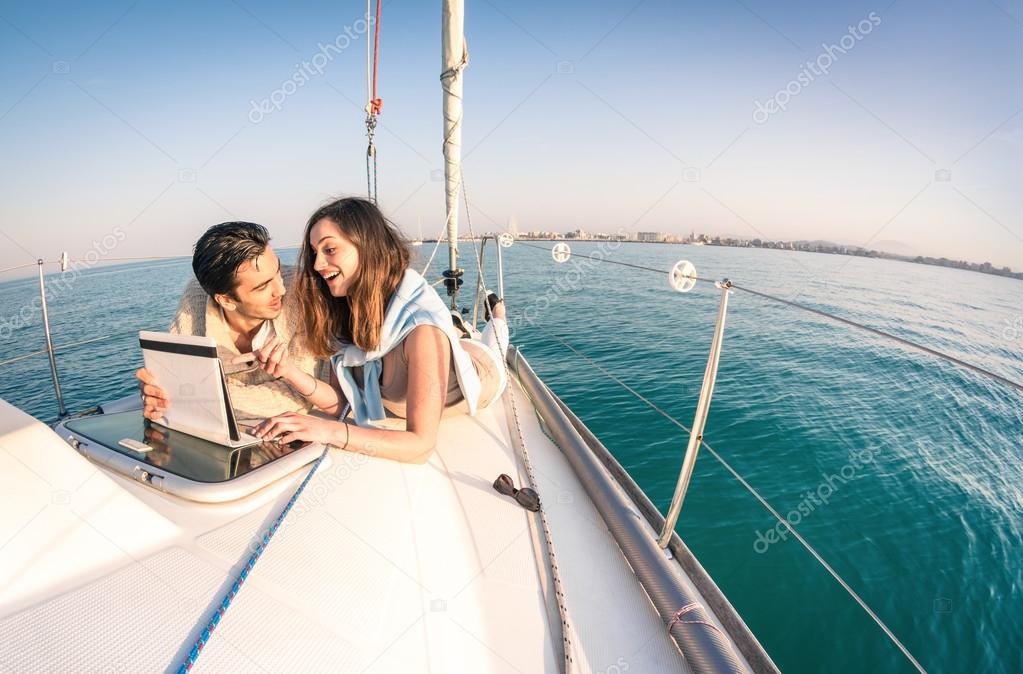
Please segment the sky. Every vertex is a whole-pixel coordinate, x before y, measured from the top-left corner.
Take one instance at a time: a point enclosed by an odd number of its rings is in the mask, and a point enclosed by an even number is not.
[[[821,239],[852,245],[901,245],[903,251],[1023,268],[1023,0],[782,3],[747,0],[706,3],[648,0],[616,2],[467,0],[465,28],[471,59],[465,75],[464,172],[474,231],[502,231],[512,219],[520,230],[697,232],[776,240]],[[249,0],[168,3],[125,0],[0,4],[0,269],[67,252],[78,259],[187,254],[205,228],[227,219],[266,223],[280,246],[298,242],[307,216],[332,196],[365,195],[365,4],[354,2],[277,3]],[[379,94],[384,103],[377,136],[380,206],[409,235],[436,236],[443,224],[440,68],[440,2],[389,0],[380,23]],[[282,86],[304,67],[303,86]],[[301,66],[319,59],[320,72]]]

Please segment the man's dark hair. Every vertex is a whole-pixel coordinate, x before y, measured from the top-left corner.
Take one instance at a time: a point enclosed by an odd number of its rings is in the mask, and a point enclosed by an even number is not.
[[[218,294],[226,294],[237,299],[234,293],[237,286],[236,273],[239,267],[247,261],[256,259],[264,252],[271,239],[265,226],[247,222],[225,222],[209,228],[195,244],[192,265],[195,276],[202,288],[212,297]]]

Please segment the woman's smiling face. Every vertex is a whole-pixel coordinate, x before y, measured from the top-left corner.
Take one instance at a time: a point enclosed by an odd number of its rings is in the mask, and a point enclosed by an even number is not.
[[[348,293],[359,267],[359,253],[353,242],[342,234],[339,226],[334,221],[324,218],[314,224],[310,231],[309,241],[314,257],[313,269],[324,279],[332,297],[343,297]]]

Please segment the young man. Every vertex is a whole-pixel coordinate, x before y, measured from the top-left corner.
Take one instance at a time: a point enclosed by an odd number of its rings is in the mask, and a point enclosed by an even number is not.
[[[286,286],[294,270],[283,267],[271,247],[268,230],[261,225],[243,222],[229,222],[213,226],[196,242],[192,263],[195,279],[186,287],[170,329],[172,333],[213,337],[217,342],[236,414],[239,419],[260,420],[289,411],[308,412],[311,407],[302,392],[269,374],[254,361],[276,363],[286,355],[308,378],[307,395],[316,389],[316,378],[329,380],[329,365],[305,353],[295,336],[295,316],[286,297]],[[163,390],[150,372],[144,368],[135,373],[141,383],[145,417],[159,420],[167,407],[173,404],[173,393]]]

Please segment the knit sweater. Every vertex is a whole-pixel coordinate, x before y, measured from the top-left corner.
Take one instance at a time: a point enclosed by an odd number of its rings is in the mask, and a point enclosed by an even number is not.
[[[226,376],[236,416],[240,420],[259,420],[289,411],[308,412],[311,408],[305,398],[282,379],[275,379],[259,368],[251,371]],[[232,339],[221,308],[201,287],[193,278],[186,286],[169,331],[176,334],[195,335],[212,337],[217,341],[219,354],[226,365],[230,365],[230,359],[240,354]],[[329,381],[330,375],[329,362],[317,359],[306,351],[295,337],[298,319],[297,304],[290,293],[284,297],[282,312],[272,323],[278,338],[287,344],[288,356],[299,369],[324,381]],[[295,271],[293,267],[281,267],[286,286],[290,288]]]

